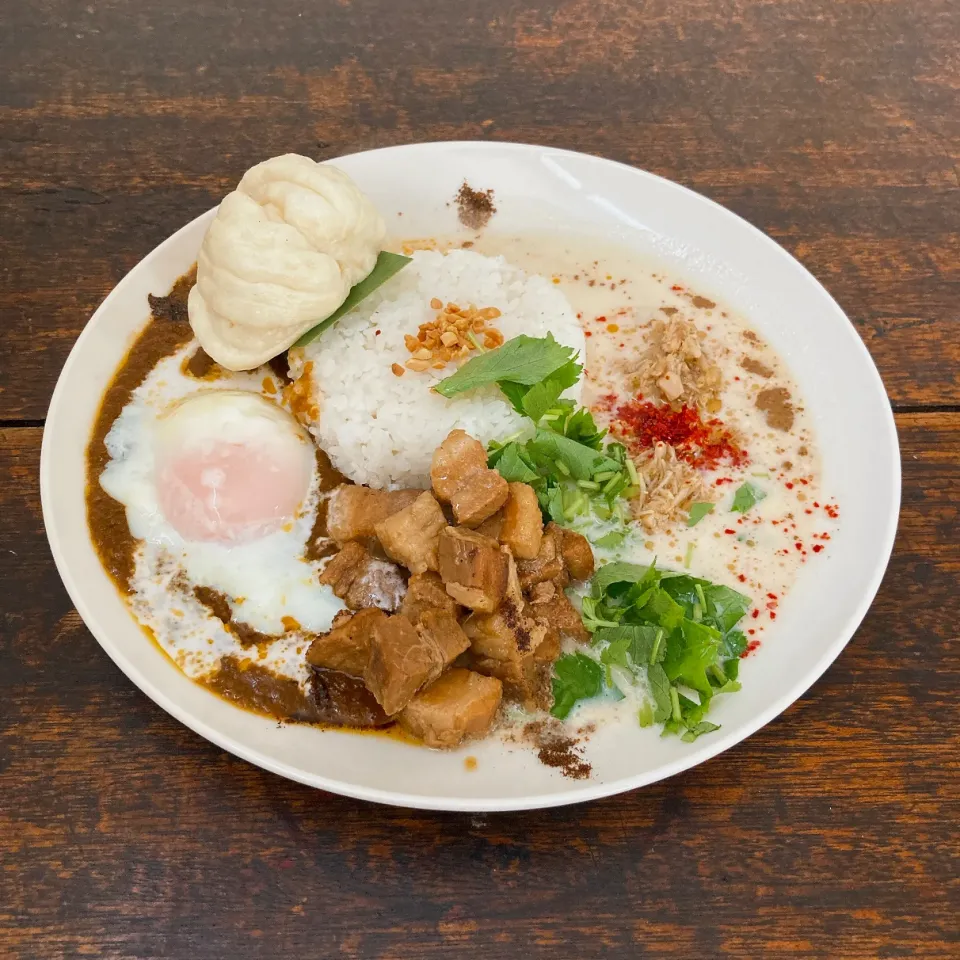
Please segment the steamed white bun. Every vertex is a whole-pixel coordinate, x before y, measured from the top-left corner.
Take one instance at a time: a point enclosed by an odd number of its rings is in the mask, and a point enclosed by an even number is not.
[[[344,172],[294,153],[264,161],[248,170],[236,189],[223,200],[204,240],[198,258],[197,283],[190,292],[188,304],[191,327],[205,352],[228,370],[246,370],[258,366],[292,345],[302,334],[341,306],[351,287],[373,270],[385,235],[385,225],[376,208]]]

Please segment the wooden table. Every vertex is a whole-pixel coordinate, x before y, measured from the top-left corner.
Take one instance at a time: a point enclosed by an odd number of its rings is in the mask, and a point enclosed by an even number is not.
[[[0,574],[3,586],[0,733],[0,956],[35,959],[70,957],[280,958],[631,957],[864,958],[960,956],[958,689],[960,416],[960,5],[952,0],[325,0],[292,4],[257,0],[78,3],[4,0],[0,38],[0,300],[3,358],[0,368]],[[223,196],[252,162],[290,150],[324,158],[379,145],[452,138],[522,140],[595,152],[668,176],[723,203],[776,238],[821,278],[851,316],[880,367],[898,418],[904,465],[904,504],[895,554],[877,602],[838,663],[785,715],[735,749],[670,781],[602,802],[539,813],[472,817],[388,809],[311,791],[226,756],[160,711],[113,666],[73,612],[50,559],[41,523],[36,474],[44,414],[59,369],[88,316],[116,282],[157,243]]]

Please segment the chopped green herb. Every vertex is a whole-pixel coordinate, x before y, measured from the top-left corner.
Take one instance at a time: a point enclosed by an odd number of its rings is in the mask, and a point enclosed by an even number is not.
[[[747,481],[740,487],[736,491],[731,509],[732,512],[746,513],[757,503],[766,498],[767,494],[762,490],[751,482]]]
[[[689,743],[695,741],[700,735],[712,732],[720,729],[719,725],[706,721],[701,721],[691,728],[687,728],[681,735],[681,741]]]
[[[622,544],[626,536],[626,530],[613,530],[599,537],[595,542],[595,546],[605,549],[614,549]]]
[[[658,723],[663,723],[670,717],[672,710],[671,686],[668,678],[662,667],[658,664],[653,664],[648,669],[648,681],[654,701],[654,720]]]
[[[688,527],[694,526],[701,521],[704,517],[713,512],[715,504],[707,502],[696,502],[691,505],[687,522]]]
[[[603,668],[614,679],[632,676],[639,682],[645,677],[653,702],[653,722],[663,724],[665,732],[691,740],[716,728],[703,720],[715,695],[738,691],[737,673],[740,655],[746,647],[746,636],[736,627],[751,605],[749,599],[731,588],[685,574],[658,570],[655,564],[646,566],[614,561],[599,568],[593,579],[590,594],[582,599],[582,615]],[[615,667],[623,673],[610,673]]]
[[[582,699],[588,699],[599,695],[603,688],[604,680],[603,669],[597,661],[581,653],[563,655],[554,663],[553,691],[554,703],[550,713],[560,719],[566,718],[575,704]]]
[[[531,386],[521,399],[519,412],[527,416],[536,423],[545,416],[559,399],[563,391],[577,383],[582,367],[572,359],[557,369],[544,380]],[[558,413],[551,415],[551,422],[558,420],[562,414]]]
[[[379,287],[411,262],[411,258],[386,251],[381,251],[372,271],[362,280],[353,286],[341,306],[329,316],[319,322],[296,341],[295,346],[303,346],[315,340],[327,329],[352,310]]]
[[[532,387],[549,378],[571,363],[575,350],[560,344],[549,334],[544,338],[533,338],[523,335],[510,339],[500,347],[472,358],[453,375],[439,382],[433,389],[443,396],[449,398],[463,392],[496,383]],[[510,397],[516,407],[518,402],[516,390]],[[577,377],[580,371],[579,365],[572,364],[577,370]]]

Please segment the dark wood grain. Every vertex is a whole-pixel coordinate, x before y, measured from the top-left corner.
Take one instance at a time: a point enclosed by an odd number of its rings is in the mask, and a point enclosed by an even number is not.
[[[0,419],[39,419],[71,343],[96,305],[133,264],[178,227],[219,200],[252,162],[290,150],[325,158],[375,145],[448,138],[514,139],[586,150],[635,164],[700,190],[742,214],[784,244],[824,281],[864,334],[897,405],[960,404],[960,118],[958,114],[960,7],[952,0],[683,0],[459,0],[326,0],[305,6],[262,2],[76,3],[48,0],[19,5],[7,0],[0,46],[0,274],[0,329],[19,362],[0,368]]]
[[[957,507],[960,497],[960,413],[900,415],[905,474],[903,511],[894,559],[876,602],[853,641],[822,680],[783,716],[732,751],[678,777],[638,792],[583,806],[529,814],[472,816],[420,813],[365,805],[280,780],[221,752],[172,720],[136,690],[107,659],[72,610],[46,552],[36,491],[40,430],[27,428],[0,430],[0,471],[10,478],[0,501],[0,577],[21,602],[5,610],[0,637],[3,797],[0,803],[0,956],[36,960],[81,956],[193,958],[310,956],[409,960],[458,957],[827,957],[832,958],[953,957],[959,934],[956,831],[960,810],[956,692],[960,684]]]
[[[84,957],[208,960],[295,956],[393,960],[538,957],[954,958],[960,941],[958,650],[960,541],[960,5],[951,0],[328,0],[294,6],[254,0],[0,2],[0,570],[0,957],[25,960]],[[766,230],[821,278],[853,319],[877,362],[897,409],[904,461],[904,504],[895,555],[877,600],[848,649],[807,695],[767,728],[714,761],[648,789],[597,803],[531,814],[468,817],[380,808],[309,790],[231,758],[170,719],[130,684],[93,641],[63,592],[43,535],[36,480],[42,418],[60,366],[87,317],[120,277],[163,238],[220,199],[252,162],[289,150],[326,158],[373,146],[449,137],[518,140],[584,150],[635,164],[704,192]]]

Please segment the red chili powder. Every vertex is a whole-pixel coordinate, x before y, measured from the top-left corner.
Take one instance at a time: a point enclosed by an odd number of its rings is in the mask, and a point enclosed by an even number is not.
[[[721,461],[728,461],[737,467],[749,461],[747,452],[739,447],[722,421],[715,418],[703,421],[695,407],[684,406],[676,410],[644,400],[639,396],[617,407],[613,426],[614,432],[639,451],[651,448],[659,441],[671,444],[679,457],[698,468],[709,469],[717,467]]]

